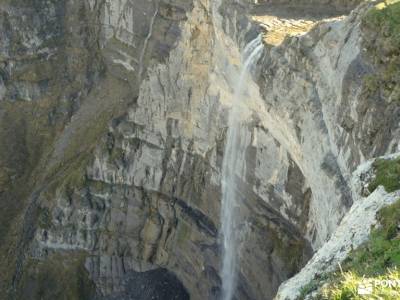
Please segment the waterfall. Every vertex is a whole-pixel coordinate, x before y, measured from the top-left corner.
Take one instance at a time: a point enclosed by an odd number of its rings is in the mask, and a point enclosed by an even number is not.
[[[222,300],[231,300],[235,291],[236,286],[238,247],[237,216],[236,212],[239,205],[238,199],[239,189],[239,185],[236,181],[236,177],[243,178],[245,174],[239,174],[245,170],[240,171],[240,165],[244,158],[243,144],[241,145],[239,132],[241,127],[240,118],[240,105],[244,100],[244,94],[247,80],[251,70],[261,56],[263,48],[262,39],[260,35],[245,47],[242,57],[242,65],[239,78],[235,85],[235,91],[231,110],[229,115],[227,136],[222,168],[222,193],[221,216],[221,230],[223,241],[223,259],[221,275],[222,279]]]

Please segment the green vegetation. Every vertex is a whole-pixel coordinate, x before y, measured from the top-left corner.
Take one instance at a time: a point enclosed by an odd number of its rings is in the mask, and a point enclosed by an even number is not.
[[[357,294],[358,285],[363,282],[364,278],[381,279],[391,279],[400,280],[400,253],[400,199],[395,203],[382,209],[377,216],[380,225],[376,228],[372,230],[370,239],[364,245],[353,251],[343,263],[341,270],[328,274],[325,278],[315,279],[303,288],[300,299],[304,299],[305,296],[325,283],[325,285],[316,297],[316,299],[332,299],[336,300],[357,299],[378,299],[376,298],[363,298]],[[374,296],[380,296],[380,299],[400,299],[400,287],[396,289],[378,286],[374,290]]]
[[[373,163],[373,167],[375,171],[375,178],[369,184],[368,188],[371,193],[380,185],[384,186],[385,190],[388,192],[392,192],[400,189],[400,158],[395,159],[391,160],[378,159]]]
[[[367,97],[377,95],[382,96],[390,102],[400,103],[400,0],[387,0],[377,5],[368,12],[363,19],[362,26],[363,29],[364,47],[367,51],[367,55],[371,58],[373,63],[376,67],[376,73],[368,75],[364,77],[364,92]]]
[[[307,245],[304,240],[298,238],[294,238],[294,236],[290,235],[283,231],[282,232],[278,230],[269,224],[268,223],[267,227],[261,227],[263,225],[259,225],[262,231],[267,232],[267,233],[273,244],[274,252],[284,263],[287,271],[290,276],[296,274],[300,268],[304,265],[304,261],[307,254]]]
[[[304,265],[306,261],[311,255],[311,251],[308,244],[302,239],[278,227],[270,221],[261,217],[252,219],[252,228],[255,236],[262,236],[267,234],[271,242],[272,249],[265,249],[265,251],[273,251],[273,255],[277,257],[284,265],[289,275],[289,277],[295,275]]]
[[[322,279],[313,279],[306,285],[301,289],[299,299],[303,299],[312,292],[316,290],[320,287]]]
[[[86,257],[84,253],[78,252],[69,255],[56,254],[52,254],[45,260],[38,260],[30,259],[25,267],[24,274],[20,284],[20,288],[18,292],[18,299],[47,300],[51,300],[58,299],[62,300],[73,299],[79,300],[92,299],[95,292],[95,288],[94,284],[89,278],[84,266],[84,262]]]
[[[400,0],[387,0],[377,5],[365,15],[364,21],[367,26],[378,28],[382,28],[385,37],[391,37],[394,43],[400,46]]]
[[[364,85],[367,93],[373,93],[379,89],[379,84],[380,86],[379,79],[374,75],[373,75],[369,74],[371,75],[366,75],[364,78]]]
[[[43,207],[39,207],[38,210],[38,226],[43,229],[45,229],[47,230],[51,228],[52,224],[51,219],[51,215],[49,210],[47,207],[41,208]]]
[[[15,270],[16,248],[18,244],[20,231],[19,227],[22,222],[18,222],[18,215],[23,212],[28,198],[33,189],[33,185],[40,179],[42,168],[38,167],[41,163],[43,157],[48,156],[55,132],[59,128],[50,126],[48,113],[57,104],[51,99],[45,98],[38,102],[0,102],[0,109],[3,113],[0,123],[0,165],[0,243],[0,272],[2,276],[0,283],[0,299],[7,299],[2,293],[7,290],[11,283],[12,277]]]
[[[290,238],[284,238],[282,239],[274,239],[274,241],[277,253],[280,256],[287,266],[289,273],[294,275],[302,267],[305,254],[304,255],[306,246],[305,242],[299,239],[294,239],[290,240]]]
[[[370,239],[366,244],[351,253],[351,254],[345,262],[343,266],[344,270],[352,271],[359,275],[374,276],[382,275],[386,273],[388,269],[392,269],[400,266],[400,237],[399,233],[400,219],[400,200],[394,204],[382,209],[377,216],[380,226],[372,231]]]
[[[340,282],[322,289],[322,299],[337,300],[355,300],[378,299],[400,299],[400,287],[395,287],[378,284],[374,284],[375,281],[400,280],[400,272],[395,270],[393,271],[389,271],[383,276],[378,276],[368,279],[353,272],[345,272],[340,275]],[[368,286],[366,285],[371,285],[372,291],[371,295],[366,296],[364,295],[360,295],[358,291],[359,287]]]

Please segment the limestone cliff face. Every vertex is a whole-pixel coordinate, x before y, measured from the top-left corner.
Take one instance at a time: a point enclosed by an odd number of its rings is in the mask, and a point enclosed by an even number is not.
[[[217,299],[220,293],[221,249],[219,235],[222,163],[228,114],[238,74],[241,48],[261,31],[248,17],[252,4],[226,0],[218,5],[207,0],[119,1],[22,1],[5,1],[0,4],[0,120],[1,124],[0,175],[1,218],[6,220],[0,227],[0,270],[4,270],[0,288],[1,297],[24,299],[30,294],[35,299],[53,299],[66,294],[68,299],[200,299]],[[295,274],[334,231],[354,200],[349,174],[361,163],[369,158],[398,151],[400,131],[398,122],[399,104],[380,93],[370,94],[363,79],[378,68],[364,48],[372,36],[360,25],[368,5],[363,5],[348,17],[318,25],[304,36],[288,38],[279,46],[266,45],[254,76],[247,84],[248,101],[243,105],[241,136],[245,159],[238,173],[242,195],[240,234],[242,238],[237,299],[272,299],[281,283]],[[275,1],[277,5],[291,5],[290,1]]]
[[[306,35],[286,41],[280,46],[272,49],[266,57],[261,89],[269,111],[271,131],[282,130],[282,143],[287,143],[290,149],[297,149],[292,155],[305,176],[309,181],[313,195],[310,206],[309,227],[309,238],[317,248],[334,229],[343,214],[352,203],[351,190],[348,183],[352,171],[361,163],[370,158],[398,151],[399,143],[398,103],[379,93],[370,93],[365,79],[367,75],[377,72],[367,48],[370,40],[366,37],[368,30],[361,25],[362,17],[367,9],[367,5],[362,5],[341,22],[331,22],[318,26]]]

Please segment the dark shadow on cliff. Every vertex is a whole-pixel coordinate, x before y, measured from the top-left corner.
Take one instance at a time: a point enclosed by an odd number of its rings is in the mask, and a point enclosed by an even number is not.
[[[121,293],[117,293],[108,297],[99,297],[94,300],[117,300],[121,299],[130,300],[189,300],[190,298],[188,293],[185,288],[175,275],[165,269],[156,269],[145,272],[136,272],[132,271],[127,274],[123,284],[125,288],[125,292]]]

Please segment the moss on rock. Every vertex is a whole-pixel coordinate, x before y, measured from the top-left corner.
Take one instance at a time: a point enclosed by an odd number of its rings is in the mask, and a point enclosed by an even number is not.
[[[45,260],[39,260],[31,259],[26,263],[24,275],[20,283],[20,288],[18,292],[17,299],[48,300],[52,300],[56,299],[63,300],[79,300],[92,299],[95,294],[95,288],[94,284],[89,278],[84,266],[84,262],[86,257],[85,253],[79,252],[73,254],[63,255],[62,253],[52,254]]]
[[[379,159],[374,162],[373,166],[375,173],[375,178],[369,183],[368,188],[371,193],[380,185],[384,186],[385,190],[389,193],[400,189],[400,158],[391,160]]]
[[[51,219],[51,215],[49,209],[46,207],[40,207],[38,210],[38,226],[43,229],[45,229],[47,230],[51,228],[52,224]]]
[[[373,7],[364,17],[362,21],[362,25],[364,36],[364,46],[375,67],[376,73],[368,75],[364,77],[364,92],[368,97],[377,94],[389,102],[400,103],[400,0],[387,0]]]
[[[378,4],[372,9],[367,13],[364,19],[364,23],[368,26],[379,28],[383,31],[385,37],[390,37],[394,45],[400,46],[400,0],[387,0]]]

